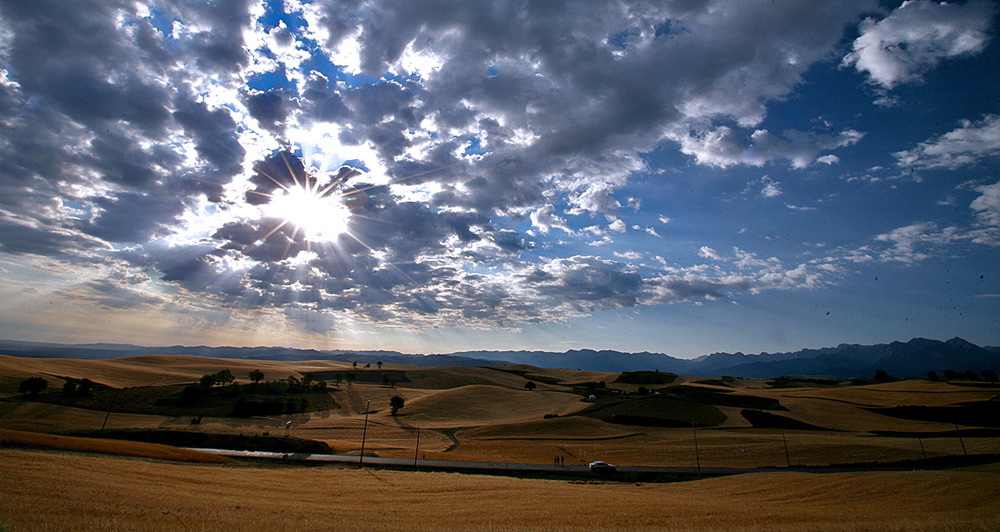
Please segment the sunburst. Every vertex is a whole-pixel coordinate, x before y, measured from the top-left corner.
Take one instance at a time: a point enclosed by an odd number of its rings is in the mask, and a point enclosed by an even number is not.
[[[369,190],[383,186],[379,185],[348,189],[345,182],[351,173],[337,175],[324,185],[317,176],[310,178],[309,169],[305,167],[301,182],[297,177],[284,152],[279,152],[288,173],[289,181],[282,181],[259,167],[255,170],[279,187],[273,192],[248,191],[249,193],[268,198],[267,202],[260,206],[265,217],[282,220],[259,240],[259,245],[289,224],[294,228],[285,250],[286,255],[300,233],[307,250],[311,250],[313,244],[334,242],[342,236],[347,236],[369,250],[374,251],[370,246],[350,231],[352,218],[361,218],[376,221],[380,220],[362,215],[358,211],[367,202]],[[391,184],[397,183],[456,166],[462,163],[456,163],[394,179]],[[394,265],[388,265],[397,270]]]

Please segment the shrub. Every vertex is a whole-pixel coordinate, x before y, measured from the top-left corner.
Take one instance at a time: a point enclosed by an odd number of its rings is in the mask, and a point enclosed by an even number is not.
[[[48,387],[48,383],[44,378],[38,377],[29,377],[21,382],[17,392],[27,395],[35,396],[46,389]]]
[[[390,399],[390,405],[391,415],[393,416],[397,415],[398,411],[403,407],[405,403],[405,399],[400,396],[396,395]]]

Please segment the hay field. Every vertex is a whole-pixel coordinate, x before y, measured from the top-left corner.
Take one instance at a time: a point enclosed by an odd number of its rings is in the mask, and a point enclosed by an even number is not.
[[[365,452],[408,459],[416,452],[431,459],[551,463],[553,456],[564,456],[567,464],[583,464],[600,459],[620,465],[693,466],[699,458],[703,466],[754,467],[890,461],[969,453],[1000,453],[1000,438],[987,436],[947,437],[955,428],[949,423],[907,420],[872,412],[864,408],[906,405],[945,406],[974,401],[988,401],[1000,395],[1000,388],[914,381],[867,386],[771,388],[761,381],[720,382],[681,376],[671,386],[778,401],[783,409],[769,411],[782,418],[814,426],[817,430],[755,428],[741,413],[742,407],[718,406],[726,420],[717,427],[697,429],[699,450],[696,458],[693,429],[615,424],[575,415],[590,405],[579,392],[579,384],[603,381],[614,391],[634,393],[638,386],[614,383],[618,374],[537,368],[528,366],[427,368],[387,365],[386,369],[405,373],[407,379],[392,388],[371,384],[328,386],[337,405],[335,409],[277,416],[248,418],[205,417],[194,427],[190,418],[113,412],[107,419],[107,428],[166,428],[240,434],[283,434],[286,421],[292,420],[292,436],[323,441],[339,453],[359,453],[366,409],[370,408]],[[269,380],[308,372],[355,371],[348,363],[323,361],[291,362],[216,359],[196,357],[148,356],[107,360],[30,359],[0,356],[0,398],[0,427],[39,432],[98,429],[104,424],[107,412],[21,400],[15,390],[20,379],[40,375],[50,380],[50,390],[58,390],[63,381],[52,375],[86,378],[114,386],[192,383],[202,375],[229,368],[244,383],[250,370],[261,369]],[[407,400],[399,416],[389,416],[388,402],[394,394]],[[875,435],[871,430],[943,436],[922,438]],[[538,383],[534,392],[523,389],[528,379]]]
[[[758,474],[671,484],[635,484],[517,479],[447,473],[426,473],[338,468],[287,468],[174,464],[149,460],[0,449],[0,469],[4,474],[0,511],[2,529],[9,532],[129,530],[158,531],[190,530],[273,531],[463,530],[476,531],[577,530],[756,531],[991,531],[999,529],[1000,485],[995,467],[964,471],[810,475],[794,473]]]
[[[826,530],[931,531],[1000,529],[1000,466],[932,472],[825,474],[757,474],[673,484],[647,484],[516,479],[460,474],[267,465],[190,465],[159,461],[180,459],[155,448],[37,434],[22,436],[13,448],[0,442],[0,531],[46,530],[580,530]],[[153,356],[97,361],[0,357],[0,418],[1,428],[46,433],[107,427],[280,435],[290,419],[292,436],[324,441],[337,453],[359,453],[367,413],[366,454],[391,457],[510,462],[551,464],[554,456],[563,456],[568,466],[600,459],[620,465],[727,467],[745,468],[883,461],[963,454],[1000,453],[1000,439],[987,432],[957,440],[950,423],[904,420],[864,409],[905,405],[942,407],[996,399],[1000,387],[914,382],[852,387],[772,388],[760,381],[739,381],[725,385],[684,376],[671,385],[706,391],[710,401],[720,393],[778,401],[782,407],[766,412],[815,427],[810,430],[754,428],[739,406],[717,406],[727,419],[719,426],[699,429],[615,424],[576,414],[590,405],[579,390],[586,383],[606,381],[612,398],[628,401],[639,387],[614,383],[616,374],[533,368],[443,368],[385,367],[408,377],[394,387],[358,383],[328,386],[336,408],[281,416],[245,418],[205,417],[192,426],[190,418],[99,411],[28,400],[15,392],[20,379],[41,375],[50,382],[50,393],[58,393],[64,376],[89,379],[115,387],[192,383],[205,374],[229,368],[241,382],[252,369],[261,369],[269,380],[308,372],[355,371],[350,364],[324,361],[296,363]],[[389,415],[388,402],[396,394],[407,401],[397,417]],[[924,438],[874,434],[875,430],[920,433]],[[54,449],[46,451],[24,449],[25,441]],[[88,453],[130,453],[130,459]],[[538,384],[535,391],[524,390],[529,379]]]

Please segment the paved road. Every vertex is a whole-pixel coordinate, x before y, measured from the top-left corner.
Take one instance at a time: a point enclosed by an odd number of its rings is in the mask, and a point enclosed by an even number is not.
[[[508,463],[390,458],[365,456],[362,464],[381,466],[406,467],[431,470],[476,471],[487,473],[508,473],[529,472],[550,474],[555,473],[582,475],[596,475],[585,465],[560,466],[544,464]],[[699,469],[695,467],[665,467],[626,466],[615,469],[618,474],[671,474],[715,476],[767,472],[791,471],[798,472],[821,473],[876,470],[876,468],[853,468],[849,469],[835,468],[760,468],[756,469],[736,468],[703,467]],[[246,458],[361,464],[361,457],[353,455],[283,453],[260,451],[245,451],[218,449],[190,448],[193,450],[225,456]],[[877,468],[888,470],[899,468]]]

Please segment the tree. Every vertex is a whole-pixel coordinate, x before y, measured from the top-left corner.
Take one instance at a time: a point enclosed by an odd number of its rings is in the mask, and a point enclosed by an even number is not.
[[[958,374],[953,370],[948,369],[943,372],[945,380],[955,380],[958,378]]]
[[[346,380],[349,386],[354,382],[356,381],[356,375],[353,373],[347,373],[345,376],[345,380]]]
[[[206,374],[201,377],[199,381],[200,385],[206,388],[210,388],[215,385],[217,381],[215,374]]]
[[[339,388],[340,383],[344,380],[344,375],[340,373],[335,373],[333,377],[336,384]]]
[[[78,384],[77,393],[82,396],[89,395],[92,391],[95,385],[93,381],[88,378],[83,378]]]
[[[306,372],[308,373],[303,374],[302,378],[301,383],[306,389],[310,388],[315,379],[315,375],[310,372]]]
[[[223,369],[215,375],[216,382],[222,385],[227,385],[232,383],[235,381],[235,377],[229,369]]]
[[[875,371],[874,379],[876,383],[885,383],[889,381],[889,377],[886,371],[881,369]]]
[[[249,372],[248,376],[252,383],[256,384],[263,380],[264,376],[263,372],[258,369]]]
[[[18,389],[19,393],[33,396],[37,396],[41,392],[45,390],[48,386],[48,382],[44,378],[38,377],[29,377],[21,382]]]
[[[383,384],[386,388],[390,386],[390,382],[391,380],[388,374],[383,374]]]
[[[532,381],[531,382],[530,380],[526,382],[524,386],[526,390],[531,391],[535,389],[536,388],[536,384]]]
[[[382,361],[378,361],[376,364],[379,370],[380,369],[381,369],[383,365],[383,363]]]
[[[974,371],[972,370],[967,370],[965,373],[965,378],[970,381],[979,381],[980,379],[979,375]]]
[[[403,407],[405,403],[405,399],[400,396],[396,395],[390,399],[390,408],[392,416],[396,416],[399,410]]]
[[[77,384],[72,380],[67,380],[62,387],[63,395],[67,396],[71,396],[75,395],[77,388]]]
[[[352,361],[352,365],[354,369],[357,369],[358,364],[355,360],[353,363]]]
[[[981,375],[984,380],[994,385],[997,381],[997,375],[995,371],[990,369],[986,369],[981,371]]]
[[[928,372],[928,378],[929,380],[934,382],[938,382],[940,379],[936,372],[932,370]]]

